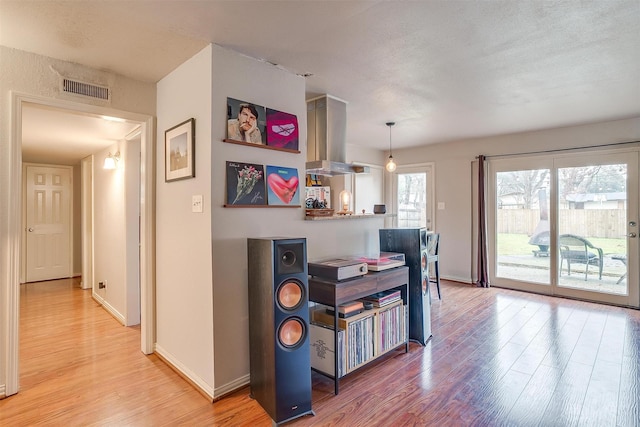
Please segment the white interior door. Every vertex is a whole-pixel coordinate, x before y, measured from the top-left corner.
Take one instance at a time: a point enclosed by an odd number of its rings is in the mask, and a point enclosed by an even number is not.
[[[58,167],[50,166],[27,165],[25,174],[26,184],[26,281],[29,282],[71,277],[71,250],[70,246],[71,220],[71,168],[63,166]]]

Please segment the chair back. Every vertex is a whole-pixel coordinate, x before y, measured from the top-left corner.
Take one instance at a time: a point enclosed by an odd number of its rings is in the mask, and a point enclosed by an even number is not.
[[[427,243],[426,241],[427,249],[427,253],[430,258],[439,256],[438,255],[439,247],[439,233],[433,233],[433,232],[427,234]]]
[[[590,241],[583,237],[571,234],[563,234],[558,237],[558,241],[560,246],[573,247],[581,247],[586,250],[587,247],[591,248],[596,249],[594,245]]]

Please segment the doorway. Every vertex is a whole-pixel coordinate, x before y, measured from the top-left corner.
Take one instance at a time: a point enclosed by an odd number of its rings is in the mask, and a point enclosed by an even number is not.
[[[22,117],[23,107],[27,104],[36,104],[50,108],[64,110],[78,114],[113,117],[138,123],[141,127],[140,162],[140,246],[139,257],[140,261],[141,327],[141,351],[146,354],[153,353],[154,330],[153,325],[154,310],[153,303],[153,273],[155,267],[153,261],[153,200],[155,176],[154,161],[154,139],[153,118],[150,116],[61,100],[21,94],[12,93],[12,117],[14,117],[11,145],[12,172],[11,177],[16,184],[9,196],[12,203],[19,207],[22,195],[20,189],[21,174],[16,171],[21,171],[22,155]],[[7,355],[6,364],[6,387],[5,392],[6,396],[18,393],[18,330],[19,280],[20,268],[15,268],[8,272],[9,282],[5,311],[8,321],[6,348]],[[17,267],[20,263],[20,238],[21,221],[20,208],[11,210],[9,217],[9,229],[13,231],[9,237],[9,264]]]
[[[491,160],[489,164],[490,174],[489,221],[491,280],[497,286],[625,306],[640,307],[640,286],[638,282],[638,149],[603,152],[585,152],[563,155]]]
[[[435,184],[433,178],[433,164],[426,164],[422,165],[417,165],[401,166],[397,168],[396,172],[393,176],[392,187],[396,215],[394,227],[416,227],[425,228],[432,231],[435,230],[435,211],[434,206],[435,194]]]

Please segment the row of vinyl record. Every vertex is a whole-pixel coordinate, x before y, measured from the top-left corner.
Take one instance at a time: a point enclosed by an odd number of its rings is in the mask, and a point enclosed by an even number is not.
[[[354,318],[338,319],[338,378],[361,366],[369,361],[407,341],[407,322],[408,313],[407,306],[400,301],[383,308],[368,310]],[[328,315],[322,307],[317,307],[311,314],[310,334],[311,354],[311,366],[315,369],[334,377],[335,367],[335,359],[333,325],[334,319],[333,315]]]
[[[405,342],[408,338],[407,334],[408,314],[407,306],[399,304],[392,307],[387,310],[381,310],[378,314],[379,333],[377,335],[379,353],[383,353],[392,349]]]

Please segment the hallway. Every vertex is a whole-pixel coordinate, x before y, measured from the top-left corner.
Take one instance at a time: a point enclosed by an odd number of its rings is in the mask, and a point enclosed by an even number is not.
[[[151,421],[175,419],[186,410],[185,405],[188,400],[192,409],[200,406],[211,409],[211,403],[156,356],[145,356],[140,350],[140,327],[123,327],[91,298],[91,290],[81,290],[78,278],[24,284],[20,286],[20,393],[0,401],[0,425],[20,426],[41,423],[48,425],[86,425],[90,424],[129,425],[147,424]]]

